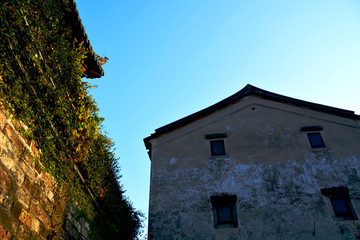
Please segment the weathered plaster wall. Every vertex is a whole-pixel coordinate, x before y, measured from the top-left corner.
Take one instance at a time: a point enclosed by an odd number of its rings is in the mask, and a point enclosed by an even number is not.
[[[149,239],[353,239],[360,238],[360,221],[339,221],[335,218],[329,199],[321,194],[320,189],[336,186],[347,186],[350,191],[350,196],[356,212],[360,215],[360,129],[356,121],[297,107],[253,97],[247,97],[240,102],[227,108],[170,133],[152,140],[152,156],[149,225]],[[214,227],[210,196],[225,193],[237,195],[238,228],[216,229]],[[325,127],[322,133],[327,148],[320,151],[312,150],[304,133],[300,131],[300,127],[319,125]],[[214,133],[228,133],[225,141],[226,157],[210,157],[210,146],[204,135]]]
[[[65,226],[64,239],[86,239],[89,229],[85,223],[81,225],[82,220],[75,218],[74,212],[66,211],[66,203],[57,197],[54,186],[54,181],[49,175],[41,171],[39,167],[24,153],[23,148],[27,149],[31,153],[37,155],[39,152],[33,143],[22,137],[17,130],[24,126],[10,116],[7,110],[0,106],[0,211],[0,239],[51,239],[61,231],[62,223],[64,220],[70,222]],[[70,231],[72,226],[79,226],[75,232]]]

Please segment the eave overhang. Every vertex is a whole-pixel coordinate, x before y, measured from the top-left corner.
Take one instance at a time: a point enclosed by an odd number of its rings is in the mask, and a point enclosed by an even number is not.
[[[72,37],[79,42],[83,42],[86,50],[88,51],[85,59],[84,60],[84,65],[85,71],[83,77],[92,78],[99,78],[103,76],[104,72],[102,67],[98,60],[96,55],[91,45],[84,27],[80,18],[78,10],[76,6],[75,0],[63,0],[66,6],[64,10],[65,14],[66,23],[70,25],[72,30]]]

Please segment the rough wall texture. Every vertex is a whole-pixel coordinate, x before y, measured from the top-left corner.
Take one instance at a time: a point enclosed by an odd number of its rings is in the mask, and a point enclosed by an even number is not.
[[[39,152],[33,143],[22,137],[18,130],[24,126],[10,116],[4,107],[0,111],[0,239],[51,239],[61,231],[61,227],[65,217],[65,223],[64,239],[83,239],[88,236],[89,229],[83,220],[75,218],[74,211],[65,211],[71,206],[66,207],[65,202],[56,196],[53,179],[47,174],[41,171],[39,167],[25,154],[24,149],[27,149],[31,154],[38,155]],[[76,231],[67,230],[72,228],[76,225]]]
[[[63,231],[62,236],[64,240],[75,240],[73,239],[79,240],[88,239],[89,237],[90,228],[89,223],[84,220],[85,219],[77,215],[75,209],[76,208],[72,205],[74,204],[69,203],[66,208],[64,217],[63,222]]]
[[[346,185],[350,191],[350,196],[355,212],[360,213],[360,129],[357,121],[284,104],[253,97],[246,97],[241,102],[165,135],[152,140],[152,155],[149,221],[149,239],[360,239],[360,221],[342,221],[335,217],[329,198],[321,194],[321,189]],[[210,195],[233,194],[237,196],[237,209],[238,227],[215,229]],[[306,134],[300,131],[301,126],[320,126],[324,128],[322,134],[326,145],[325,149],[317,150],[311,149]],[[209,143],[203,136],[214,133],[228,133],[225,141],[226,157],[211,157]]]

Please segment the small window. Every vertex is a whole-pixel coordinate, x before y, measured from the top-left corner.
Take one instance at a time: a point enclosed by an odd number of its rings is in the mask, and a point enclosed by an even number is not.
[[[223,156],[226,154],[225,147],[225,140],[227,137],[227,133],[215,133],[211,134],[205,135],[205,139],[208,140],[209,143],[211,156]]]
[[[324,148],[325,146],[324,142],[320,133],[321,132],[310,132],[312,133],[307,133],[308,138],[311,146],[311,148]]]
[[[211,155],[214,156],[218,156],[225,155],[225,151],[224,140],[212,140],[211,142],[210,140],[211,151]]]
[[[225,195],[221,196],[212,196],[211,199],[213,209],[214,223],[214,227],[217,228],[234,228],[238,226],[237,219],[236,206],[236,202],[237,198],[236,195]]]
[[[310,144],[310,147],[313,149],[325,148],[326,147],[324,143],[324,141],[322,137],[321,132],[323,129],[323,127],[321,126],[308,126],[304,127],[301,127],[300,130],[306,134]]]
[[[336,218],[338,218],[342,220],[356,220],[358,219],[355,212],[350,199],[349,195],[349,191],[347,187],[332,187],[334,188],[323,189],[321,190],[322,194],[328,197],[329,197]]]

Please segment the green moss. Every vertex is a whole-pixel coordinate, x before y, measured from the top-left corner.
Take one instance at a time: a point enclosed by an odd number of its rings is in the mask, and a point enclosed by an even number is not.
[[[65,17],[62,10],[65,6],[62,0],[40,0],[34,1],[20,0],[18,1],[8,1],[0,3],[0,102],[19,120],[26,124],[28,128],[23,134],[28,138],[34,141],[41,152],[41,157],[35,161],[41,161],[45,171],[51,174],[54,178],[63,198],[76,201],[89,220],[94,221],[99,218],[99,212],[106,216],[106,212],[94,207],[94,198],[103,203],[101,207],[110,211],[115,210],[106,204],[104,199],[123,192],[118,183],[118,169],[112,148],[113,144],[101,131],[102,118],[98,116],[98,110],[95,102],[88,93],[92,85],[82,81],[83,69],[83,64],[87,51],[81,42],[78,42],[71,37],[71,29],[65,22]],[[132,231],[135,238],[140,226],[139,214],[128,204],[127,208],[132,214],[128,220],[135,223]],[[85,184],[76,170],[77,168],[85,178]],[[106,181],[111,177],[113,182]],[[108,224],[112,225],[111,220]]]

